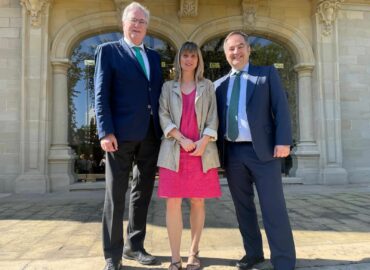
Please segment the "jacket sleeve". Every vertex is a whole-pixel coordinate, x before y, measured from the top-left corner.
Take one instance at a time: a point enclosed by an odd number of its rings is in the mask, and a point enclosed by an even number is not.
[[[159,114],[160,124],[163,131],[165,137],[168,138],[170,137],[168,133],[174,128],[178,128],[173,122],[171,117],[170,108],[170,100],[171,82],[167,82],[163,85],[161,94],[159,100]]]
[[[291,120],[290,116],[289,107],[286,94],[284,90],[279,76],[277,71],[273,65],[270,68],[269,80],[271,100],[272,111],[274,119],[275,131],[275,145],[292,145],[292,139]]]
[[[98,135],[100,139],[109,134],[114,133],[114,128],[112,118],[112,114],[110,104],[112,81],[112,72],[110,62],[110,56],[108,51],[109,47],[107,46],[98,46],[96,50],[95,57],[95,69],[94,80],[95,102],[95,108],[97,123]]]
[[[208,108],[205,125],[204,128],[203,135],[207,135],[211,137],[213,142],[217,140],[218,119],[217,110],[217,104],[216,100],[215,89],[213,84],[210,80],[207,83],[207,92],[208,104]]]

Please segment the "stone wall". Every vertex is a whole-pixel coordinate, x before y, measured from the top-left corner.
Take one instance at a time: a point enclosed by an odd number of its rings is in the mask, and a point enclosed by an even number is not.
[[[21,86],[21,30],[22,20],[21,7],[18,0],[0,0],[0,192],[9,192],[13,191],[14,185],[14,180],[17,176],[20,170],[19,166],[20,149],[19,145],[20,135],[20,126]]]
[[[370,182],[370,26],[370,6],[358,5],[344,5],[338,17],[338,26],[339,62],[341,105],[342,127],[343,165],[348,171],[349,180],[351,183],[366,182]]]
[[[305,184],[332,184],[340,173],[344,183],[349,182],[370,182],[370,29],[370,4],[364,0],[347,0],[343,3],[331,34],[322,37],[324,28],[314,5],[322,1],[304,0],[235,0],[221,1],[209,0],[195,1],[197,8],[183,13],[180,0],[151,0],[141,2],[149,8],[153,17],[149,27],[149,33],[172,41],[177,47],[185,40],[192,39],[201,45],[208,39],[225,34],[231,30],[243,28],[248,33],[270,39],[281,44],[291,51],[298,64],[295,68],[299,78],[298,94],[300,98],[300,146],[297,153],[301,165],[296,174],[305,178]],[[72,47],[88,36],[121,29],[117,5],[128,3],[124,0],[53,0],[42,12],[40,24],[37,28],[30,25],[30,16],[27,12],[23,29],[21,0],[0,0],[0,192],[46,192],[68,188],[71,177],[70,162],[71,156],[65,134],[68,129],[65,116],[61,117],[63,121],[55,121],[67,107],[59,101],[65,99],[66,72]],[[24,45],[22,54],[22,41]]]

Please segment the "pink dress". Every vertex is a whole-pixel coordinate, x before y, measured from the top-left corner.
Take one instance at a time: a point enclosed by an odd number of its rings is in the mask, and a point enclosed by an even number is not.
[[[202,162],[200,156],[192,156],[180,147],[180,158],[179,171],[177,172],[161,167],[159,169],[159,179],[158,196],[166,198],[213,198],[221,196],[221,192],[217,168],[213,168],[204,173],[202,169]],[[196,115],[195,110],[195,97],[196,91],[194,90],[188,94],[182,94],[182,102],[183,107],[180,128],[181,133],[186,137],[195,141],[199,140],[199,135]]]

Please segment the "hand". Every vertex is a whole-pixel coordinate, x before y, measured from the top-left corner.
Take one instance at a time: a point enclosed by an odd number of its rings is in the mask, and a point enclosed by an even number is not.
[[[210,137],[208,136],[204,136],[199,140],[195,142],[196,147],[194,151],[189,155],[193,156],[202,156],[210,139]]]
[[[274,149],[274,156],[272,157],[278,158],[282,158],[287,157],[290,153],[290,145],[276,145]]]
[[[108,134],[100,140],[100,144],[102,149],[107,152],[114,152],[118,150],[118,145],[117,140],[114,134]]]
[[[179,142],[181,147],[187,152],[193,151],[194,150],[196,146],[194,142],[191,140],[187,138],[183,137],[179,140]]]

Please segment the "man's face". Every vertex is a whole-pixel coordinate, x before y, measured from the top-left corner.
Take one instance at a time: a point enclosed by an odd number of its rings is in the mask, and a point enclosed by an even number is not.
[[[136,45],[137,45],[141,44],[146,34],[147,30],[147,20],[144,13],[141,9],[132,9],[128,14],[127,18],[123,21],[123,30],[125,38],[129,39],[130,41]]]
[[[226,58],[231,67],[235,69],[240,70],[249,62],[250,50],[250,46],[245,42],[244,37],[238,34],[237,34],[230,36],[226,43],[225,44],[224,50]]]

